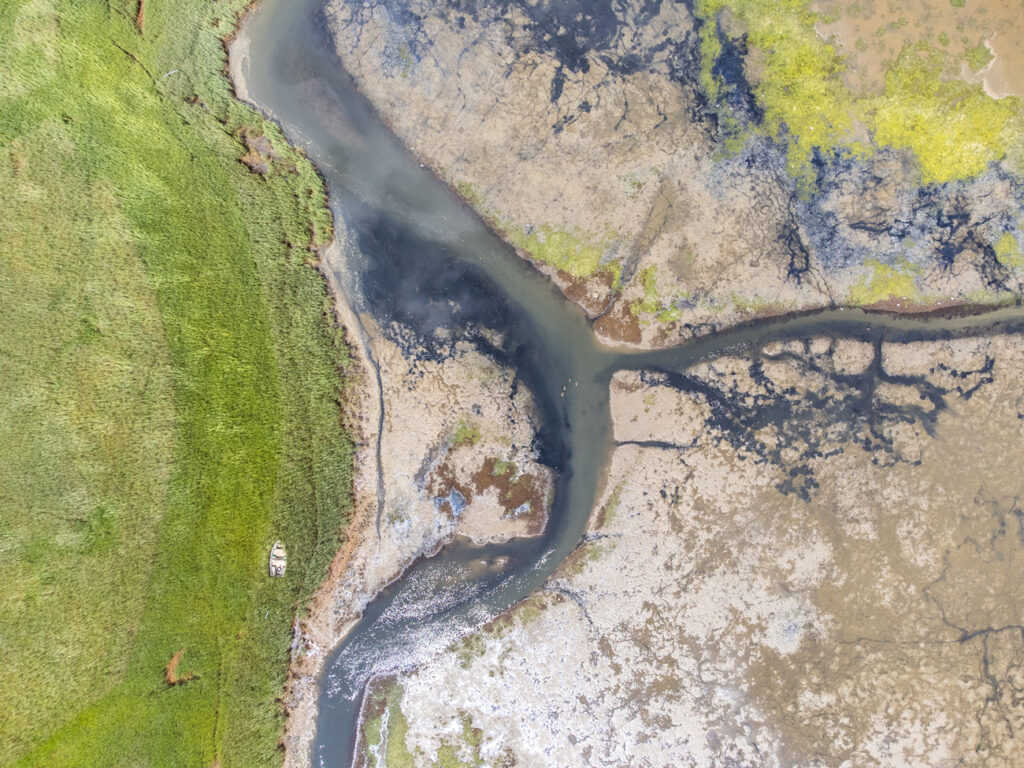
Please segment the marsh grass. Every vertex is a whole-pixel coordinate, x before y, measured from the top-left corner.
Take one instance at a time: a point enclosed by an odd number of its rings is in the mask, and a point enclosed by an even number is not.
[[[0,300],[4,332],[0,336],[0,551],[5,561],[0,597],[0,765],[258,766],[278,763],[283,714],[278,702],[287,668],[293,620],[323,575],[350,512],[351,444],[342,426],[343,375],[349,360],[310,250],[331,235],[322,184],[305,158],[288,147],[276,129],[233,99],[224,74],[223,42],[244,2],[146,0],[143,35],[136,24],[137,3],[130,1],[15,0],[0,5]],[[247,136],[266,136],[272,149],[264,175],[242,164]],[[289,547],[288,577],[273,581],[266,576],[266,552],[277,537]],[[180,649],[177,676],[188,681],[168,686],[164,669]]]

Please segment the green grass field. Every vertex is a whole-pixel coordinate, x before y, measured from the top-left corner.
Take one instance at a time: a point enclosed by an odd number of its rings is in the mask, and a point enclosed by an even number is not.
[[[0,766],[258,766],[279,763],[280,695],[288,663],[292,621],[322,578],[349,515],[352,450],[342,422],[347,353],[310,250],[331,237],[322,184],[306,160],[287,146],[275,128],[231,98],[222,43],[243,3],[237,0],[146,0],[139,30],[137,0],[7,0],[0,5],[0,552]],[[266,552],[277,537],[289,547],[289,574],[279,581],[266,577]],[[174,687],[164,683],[164,666],[183,649],[178,674],[193,678]],[[239,161],[259,136],[264,175]]]

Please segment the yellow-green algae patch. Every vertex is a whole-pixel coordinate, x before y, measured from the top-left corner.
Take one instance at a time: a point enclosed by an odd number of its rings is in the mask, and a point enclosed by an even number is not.
[[[787,142],[789,171],[807,194],[815,176],[811,161],[815,148],[827,154],[843,153],[861,154],[870,149],[862,140],[864,127],[870,130],[873,145],[909,149],[919,161],[923,183],[969,179],[981,173],[991,163],[1008,157],[1019,164],[1024,138],[1024,105],[1019,97],[996,100],[988,96],[982,87],[953,79],[962,61],[925,39],[904,48],[886,76],[884,94],[856,96],[842,79],[849,64],[815,31],[815,24],[824,18],[811,10],[810,0],[787,0],[769,5],[751,0],[698,0],[694,11],[702,21],[702,83],[712,98],[720,97],[724,85],[712,70],[722,50],[717,27],[725,9],[745,28],[749,45],[758,50],[762,64],[751,79],[757,101],[764,111],[764,131]],[[736,123],[724,117],[723,124],[735,131]],[[982,56],[971,54],[972,65],[980,63]],[[748,128],[738,134],[740,139],[757,129]],[[731,146],[739,143],[734,132]]]
[[[451,440],[452,447],[469,446],[474,446],[479,442],[482,436],[479,426],[474,422],[464,418],[459,424]]]
[[[548,264],[577,278],[586,278],[601,273],[610,274],[618,285],[622,265],[607,255],[620,238],[617,232],[607,225],[602,232],[595,232],[576,227],[565,229],[546,223],[525,229],[506,219],[497,211],[486,204],[483,196],[472,183],[462,180],[454,182],[453,186],[458,195],[510,243],[536,261]]]
[[[919,268],[909,263],[900,263],[894,266],[887,265],[876,259],[868,259],[864,265],[871,270],[871,274],[866,276],[851,289],[850,302],[855,305],[868,306],[892,299],[897,298],[919,303],[922,297],[916,283],[916,278],[920,272]]]
[[[993,244],[996,255],[999,261],[1007,267],[1016,268],[1020,268],[1024,267],[1024,253],[1020,244],[1013,234],[1006,232]]]
[[[630,303],[629,310],[636,317],[643,315],[653,315],[659,323],[669,323],[677,321],[681,316],[681,310],[671,305],[667,306],[658,285],[656,266],[651,265],[639,271],[636,276],[643,288],[643,297]]]
[[[660,298],[660,293],[657,286],[656,267],[651,265],[638,272],[637,277],[643,286],[643,298],[630,304],[630,310],[633,315],[638,316],[642,313],[653,314],[659,311],[661,307]]]
[[[886,76],[885,96],[863,102],[862,106],[869,117],[876,142],[881,145],[910,149],[919,161],[923,182],[929,183],[971,178],[983,172],[990,163],[1003,159],[1012,145],[1021,141],[1022,101],[1018,97],[996,100],[987,96],[981,86],[943,77],[948,64],[945,55],[926,41],[904,50]]]
[[[797,178],[811,174],[810,160],[815,146],[830,150],[842,145],[859,151],[862,147],[851,138],[854,125],[854,97],[840,79],[845,65],[834,49],[814,32],[814,24],[818,17],[805,0],[782,0],[769,6],[754,0],[698,0],[695,8],[697,15],[705,21],[701,29],[703,74],[702,81],[713,99],[721,94],[721,84],[711,71],[722,49],[718,36],[717,19],[726,7],[747,26],[748,43],[764,52],[764,65],[755,88],[758,101],[764,110],[765,127],[772,136],[788,135],[790,173]]]
[[[617,278],[619,274],[619,266],[617,262],[605,259],[605,254],[617,239],[617,234],[608,227],[602,234],[576,228],[560,229],[548,224],[542,224],[527,231],[507,224],[500,228],[511,243],[537,261],[549,264],[576,277],[588,277],[600,272],[610,272]]]

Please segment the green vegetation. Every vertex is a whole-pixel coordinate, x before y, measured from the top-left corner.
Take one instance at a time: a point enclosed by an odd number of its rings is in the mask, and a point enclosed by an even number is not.
[[[537,261],[549,264],[578,278],[590,277],[600,272],[606,272],[618,279],[620,267],[617,262],[605,260],[605,254],[617,239],[617,234],[609,228],[602,234],[574,229],[570,231],[558,229],[544,223],[528,232],[507,225],[498,228],[514,246],[524,251]]]
[[[459,424],[451,440],[452,447],[469,446],[474,446],[479,442],[482,436],[479,427],[468,419],[464,419]]]
[[[527,231],[502,218],[499,212],[488,206],[480,192],[469,181],[456,181],[453,186],[458,195],[511,244],[534,260],[551,265],[577,278],[587,278],[602,273],[610,275],[614,284],[618,286],[621,266],[616,260],[608,258],[608,254],[619,238],[618,234],[609,227],[601,234],[574,228],[570,231],[556,228],[548,224],[543,224]]]
[[[1024,267],[1024,250],[1016,238],[1010,233],[1006,231],[993,245],[998,260],[1003,264],[1011,268],[1020,268]]]
[[[479,768],[484,764],[480,752],[480,748],[482,740],[482,730],[472,727],[472,722],[468,713],[460,712],[459,719],[462,728],[459,741],[442,744],[438,750],[438,763],[441,768]]]
[[[939,182],[970,178],[983,172],[989,163],[1003,159],[1013,143],[1021,141],[1021,129],[1024,124],[1024,102],[1018,98],[995,100],[987,96],[979,85],[971,85],[955,79],[942,79],[947,63],[944,55],[926,42],[903,51],[887,75],[885,95],[871,103],[871,124],[878,144],[911,149],[919,161],[924,183]]]
[[[603,528],[611,524],[616,519],[621,501],[621,496],[624,485],[624,481],[617,484],[600,512],[598,519],[599,521],[598,528]]]
[[[481,195],[471,183],[467,181],[460,181],[455,183],[454,187],[459,196],[471,207],[478,210],[481,208],[483,200]]]
[[[408,722],[401,708],[401,702],[404,692],[400,684],[391,680],[376,684],[370,692],[369,710],[377,713],[363,724],[363,748],[368,768],[419,768],[427,765],[433,768],[478,768],[483,765],[480,749],[483,732],[473,727],[469,715],[464,712],[458,713],[462,729],[459,739],[444,742],[438,750],[436,763],[412,754],[406,744]]]
[[[586,571],[588,566],[594,563],[613,546],[601,542],[589,541],[582,544],[568,556],[560,567],[559,572],[565,577],[571,577],[581,574]],[[614,517],[618,504],[618,499],[614,508],[608,517],[607,515],[602,525],[607,525]]]
[[[657,283],[656,267],[651,265],[638,272],[637,276],[643,288],[643,298],[630,304],[630,310],[633,315],[638,316],[643,313],[653,314],[661,310],[660,295]]]
[[[978,72],[986,67],[994,59],[993,55],[984,42],[980,42],[975,46],[969,48],[965,51],[964,58],[968,65],[974,72]]]
[[[658,322],[667,324],[679,320],[682,313],[678,308],[664,301],[658,283],[656,266],[652,265],[639,271],[634,278],[639,280],[643,290],[643,298],[631,302],[629,306],[631,314],[637,317],[644,315],[654,315]],[[643,319],[641,323],[647,323]]]
[[[890,299],[901,299],[920,304],[922,298],[915,281],[919,271],[914,265],[908,264],[887,265],[875,259],[865,261],[865,266],[871,269],[871,274],[863,279],[851,289],[850,300],[853,305],[868,306]]]
[[[399,683],[392,681],[386,681],[374,685],[371,690],[368,709],[377,713],[372,717],[367,719],[363,726],[363,743],[368,768],[413,768],[417,765],[405,744],[405,737],[409,726],[400,706],[403,690]]]
[[[512,462],[502,459],[496,459],[492,472],[492,476],[503,476],[510,475],[514,476],[518,471],[516,465]]]
[[[811,11],[809,0],[782,0],[769,6],[757,0],[697,0],[696,12],[706,23],[701,26],[703,85],[712,98],[719,97],[723,85],[711,72],[722,51],[716,20],[726,7],[748,27],[749,43],[764,51],[764,70],[756,87],[756,95],[765,112],[765,127],[771,135],[789,139],[789,171],[797,179],[807,179],[812,171],[810,162],[814,146],[828,150],[842,145],[857,146],[849,138],[854,124],[853,97],[839,78],[844,64],[833,48],[822,40],[813,29],[817,16]],[[741,131],[730,118],[726,118],[725,127],[732,131]]]
[[[288,147],[276,129],[233,99],[223,73],[222,36],[229,33],[243,1],[146,0],[139,30],[136,0],[13,0],[0,6],[0,200],[2,204],[0,288],[6,330],[0,337],[0,434],[5,472],[0,473],[0,544],[6,561],[0,599],[0,654],[5,666],[0,695],[0,766],[255,766],[276,764],[283,715],[278,704],[289,657],[291,623],[325,573],[350,509],[351,445],[342,428],[341,397],[347,354],[320,277],[308,264],[331,233],[322,184],[307,161]],[[274,581],[266,575],[267,551],[278,537],[290,551],[287,577]],[[180,649],[177,686],[165,683],[165,668]]]
[[[815,174],[810,161],[816,149],[826,156],[847,153],[859,155],[871,149],[856,138],[859,125],[869,129],[874,145],[909,149],[918,160],[924,184],[976,177],[992,162],[1008,158],[1018,163],[1024,141],[1024,100],[1017,97],[996,100],[987,96],[980,85],[971,85],[954,78],[961,66],[949,54],[926,39],[904,49],[887,75],[884,94],[857,96],[841,80],[846,64],[833,47],[823,41],[813,28],[819,16],[811,11],[811,0],[783,0],[770,6],[756,0],[698,0],[695,11],[705,22],[701,29],[703,84],[712,99],[721,96],[724,85],[713,73],[713,66],[723,51],[717,23],[726,7],[746,28],[749,42],[763,53],[763,68],[754,84],[755,95],[765,114],[764,127],[741,126],[727,116],[720,116],[729,136],[727,148],[737,149],[752,131],[763,130],[789,144],[789,172],[797,179],[804,194],[812,192]],[[971,67],[985,66],[988,50],[969,53]]]

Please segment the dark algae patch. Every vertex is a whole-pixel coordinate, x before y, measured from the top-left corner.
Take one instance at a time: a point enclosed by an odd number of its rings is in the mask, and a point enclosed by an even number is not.
[[[234,100],[224,73],[224,42],[245,2],[75,2],[16,0],[0,5],[0,252],[0,299],[5,327],[0,337],[0,534],[5,566],[0,601],[0,766],[256,766],[277,764],[284,715],[278,702],[289,661],[292,625],[335,553],[350,509],[351,444],[343,427],[347,349],[320,275],[310,266],[332,231],[322,183],[303,156],[289,148],[277,129]],[[266,578],[266,553],[277,538],[289,549],[287,578]]]

